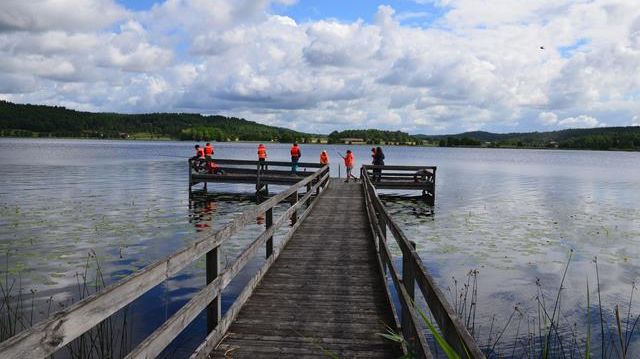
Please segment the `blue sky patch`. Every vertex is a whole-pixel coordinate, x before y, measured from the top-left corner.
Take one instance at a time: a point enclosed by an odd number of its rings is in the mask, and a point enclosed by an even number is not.
[[[447,9],[442,7],[438,7],[432,4],[419,4],[414,1],[408,0],[400,0],[383,2],[375,1],[357,1],[351,3],[346,7],[344,1],[334,0],[303,0],[292,6],[276,5],[272,8],[273,13],[279,14],[291,17],[299,23],[320,20],[330,18],[343,22],[353,22],[361,19],[367,23],[372,23],[380,5],[389,5],[394,9],[396,18],[404,25],[419,26],[423,27],[428,26],[441,17],[446,13]]]
[[[568,58],[572,57],[575,52],[580,48],[584,46],[589,44],[591,41],[590,39],[582,38],[581,38],[571,45],[563,47],[559,47],[558,50],[563,58]]]

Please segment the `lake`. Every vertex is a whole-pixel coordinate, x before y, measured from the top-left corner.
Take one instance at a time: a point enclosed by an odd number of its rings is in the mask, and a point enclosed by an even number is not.
[[[630,298],[640,271],[640,153],[579,151],[408,147],[385,147],[386,164],[437,165],[436,205],[432,212],[410,192],[384,192],[383,200],[410,239],[414,240],[427,268],[454,303],[458,302],[469,272],[477,269],[477,293],[474,331],[481,344],[502,357],[525,355],[532,344],[525,339],[530,332],[539,333],[539,303],[552,312],[569,255],[571,259],[561,293],[559,334],[567,345],[583,342],[587,315],[587,280],[589,284],[592,322],[599,316],[595,256],[598,264],[599,292],[605,321],[613,326],[615,305],[619,306],[623,330],[629,331],[640,309],[634,298],[628,315]],[[193,143],[95,140],[5,139],[0,139],[0,279],[5,289],[13,282],[23,289],[25,303],[35,305],[35,320],[44,316],[167,255],[228,222],[232,216],[253,203],[253,186],[218,184],[208,186],[217,196],[189,202],[186,159],[192,155]],[[129,306],[126,331],[131,345],[141,341],[204,285],[204,262],[200,260]],[[354,149],[357,167],[370,161],[370,146],[322,145],[301,145],[302,161],[317,162],[321,149],[329,150],[332,176],[338,176],[338,152]],[[203,315],[162,354],[166,357],[186,356],[205,336]],[[257,143],[214,143],[217,158],[255,159]],[[223,263],[230,264],[241,249],[264,227],[259,219],[223,248]],[[289,145],[267,144],[268,159],[286,161],[289,157]],[[232,284],[223,297],[223,308],[227,308],[241,284]],[[592,330],[594,352],[601,349],[599,320]],[[640,353],[637,327],[631,338],[630,353]],[[95,282],[97,265],[103,278]],[[615,350],[606,342],[606,351]]]

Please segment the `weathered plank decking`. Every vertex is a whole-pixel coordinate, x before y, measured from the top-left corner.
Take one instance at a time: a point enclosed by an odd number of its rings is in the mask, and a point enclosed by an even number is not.
[[[222,358],[227,354],[235,358],[278,357],[326,357],[329,352],[342,357],[363,357],[370,358],[396,357],[402,354],[400,349],[376,334],[385,332],[387,327],[395,326],[385,290],[383,279],[378,269],[375,247],[364,206],[362,185],[334,180],[327,191],[318,200],[314,209],[294,234],[290,242],[256,289],[211,357]]]

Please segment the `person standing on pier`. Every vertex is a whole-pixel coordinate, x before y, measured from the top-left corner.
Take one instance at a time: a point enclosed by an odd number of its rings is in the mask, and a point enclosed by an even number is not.
[[[204,169],[203,161],[205,157],[205,153],[203,149],[197,144],[194,146],[195,150],[195,155],[191,159],[193,162],[193,169],[197,172],[198,172],[203,169]]]
[[[207,142],[204,149],[204,156],[206,159],[210,159],[212,158],[214,154],[214,150],[213,146],[209,143]]]
[[[264,145],[265,144],[259,144],[257,150],[258,160],[260,163],[260,169],[263,170],[265,169],[265,166],[264,161],[265,163],[267,157],[266,148]]]
[[[320,164],[323,165],[328,165],[329,163],[329,159],[328,154],[326,150],[323,150],[320,155]]]
[[[351,150],[347,150],[347,151],[345,156],[340,155],[344,160],[345,168],[346,166],[346,171],[347,173],[345,182],[349,182],[350,178],[353,178],[357,182],[357,178],[352,174],[352,171],[354,163],[354,156]]]
[[[385,157],[381,148],[382,147],[377,147],[374,154],[373,155],[373,165],[378,166],[384,166],[384,161]],[[380,181],[381,179],[381,173],[382,169],[374,169],[373,172],[373,181]]]
[[[297,143],[293,143],[293,144],[290,150],[292,166],[291,169],[291,174],[296,175],[297,173],[298,162],[300,157],[301,157],[301,152],[299,148]]]

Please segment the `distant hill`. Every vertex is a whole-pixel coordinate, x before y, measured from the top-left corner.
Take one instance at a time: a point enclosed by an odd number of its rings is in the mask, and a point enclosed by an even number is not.
[[[83,112],[67,109],[63,107],[25,104],[16,104],[0,100],[0,136],[25,137],[66,137],[89,138],[154,138],[225,141],[230,140],[291,142],[295,141],[306,142],[318,136],[278,127],[269,126],[239,118],[219,116],[204,116],[199,114],[179,113],[128,114]]]
[[[474,146],[505,147],[548,148],[558,148],[604,150],[640,150],[640,126],[630,126],[628,127],[608,127],[584,129],[569,129],[557,131],[546,132],[514,133],[500,134],[481,131],[477,131],[448,135],[414,135],[418,139],[443,146],[463,146],[467,145]]]
[[[185,113],[126,114],[82,112],[55,106],[17,104],[0,100],[0,136],[23,137],[46,137],[170,139],[231,141],[236,140],[245,141],[314,142],[325,136],[299,132],[284,128],[265,125],[239,118]],[[373,129],[334,131],[328,135],[327,141],[337,143],[401,144],[422,144],[452,147],[463,146],[542,148],[563,148],[605,150],[640,150],[640,126],[627,127],[611,127],[584,129],[570,129],[548,132],[514,133],[501,134],[481,131],[477,131],[446,135],[412,135],[399,131],[386,131]]]

